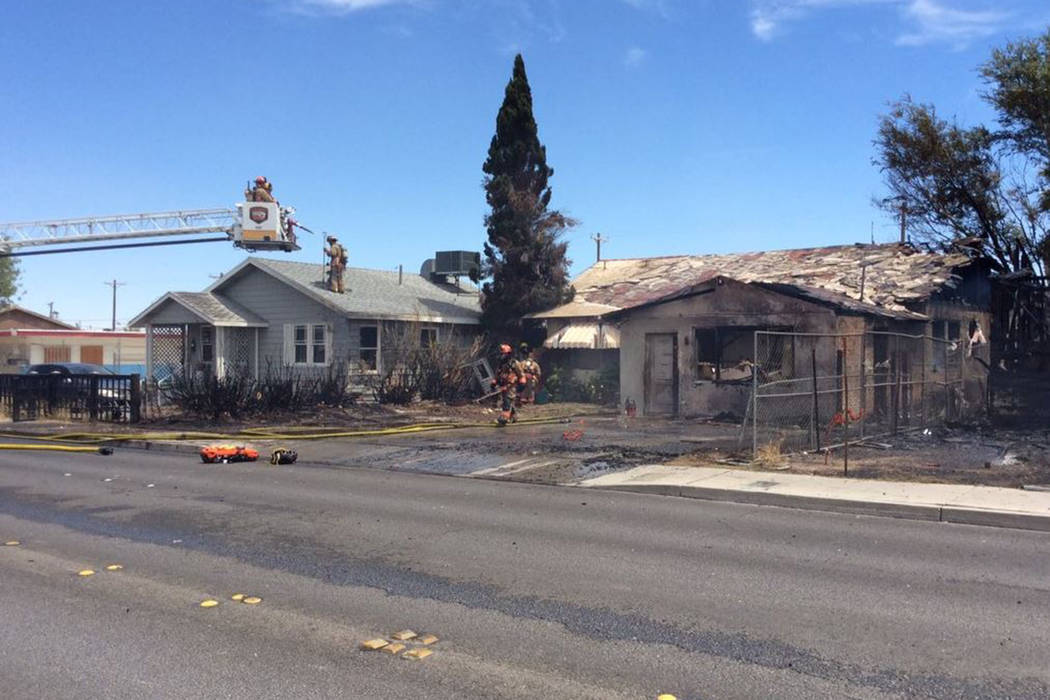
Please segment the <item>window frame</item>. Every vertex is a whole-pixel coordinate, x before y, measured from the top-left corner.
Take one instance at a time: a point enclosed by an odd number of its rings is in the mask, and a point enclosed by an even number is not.
[[[324,322],[313,321],[305,323],[299,322],[285,324],[286,332],[285,341],[286,365],[292,367],[325,367],[331,363],[333,332],[332,326]],[[302,337],[298,336],[301,329]]]
[[[752,381],[752,377],[736,379],[722,379],[721,372],[724,362],[723,358],[725,348],[742,335],[749,335],[753,338],[755,332],[760,331],[775,333],[791,333],[794,329],[784,326],[709,326],[709,327],[692,327],[693,363],[696,373],[695,383],[708,382],[716,384],[736,384]],[[702,343],[699,336],[703,334],[711,334],[715,350],[715,357],[711,359],[702,359],[700,355]],[[714,377],[710,379],[700,378],[700,364],[702,363],[714,365]],[[793,368],[796,348],[794,336],[790,336],[791,360]],[[787,345],[788,335],[774,335],[770,338],[777,338],[782,345]],[[780,353],[782,363],[787,350],[783,348]],[[751,363],[755,362],[757,358],[751,357]]]
[[[380,370],[381,355],[380,350],[380,325],[378,322],[373,325],[366,325],[362,324],[357,327],[358,331],[358,363],[362,368],[365,373],[378,373]],[[373,329],[375,336],[374,345],[364,345],[362,334],[366,329]],[[365,353],[372,353],[372,363],[368,363],[365,358]]]

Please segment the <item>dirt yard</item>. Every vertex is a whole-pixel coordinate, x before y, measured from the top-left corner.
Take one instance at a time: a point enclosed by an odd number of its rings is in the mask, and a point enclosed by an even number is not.
[[[849,445],[849,477],[885,480],[983,485],[1009,487],[1050,484],[1050,429],[1011,431],[976,426],[956,429],[939,428],[871,439],[864,443]],[[715,466],[829,476],[843,476],[843,448],[828,453],[781,455],[767,453],[759,463],[744,462],[739,455],[711,450],[702,450],[671,462],[698,466]]]

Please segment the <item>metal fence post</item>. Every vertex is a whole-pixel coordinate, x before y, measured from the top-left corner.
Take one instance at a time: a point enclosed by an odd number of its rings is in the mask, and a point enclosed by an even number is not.
[[[843,393],[843,419],[844,433],[843,438],[844,472],[844,476],[848,476],[848,456],[849,434],[849,416],[850,412],[849,405],[848,376],[848,367],[847,338],[843,336],[842,343],[842,371]]]
[[[758,338],[760,331],[755,331],[754,336],[754,349],[753,360],[751,369],[753,386],[752,395],[753,446],[753,450],[752,455],[753,459],[757,457],[757,446],[758,438],[757,434],[758,418]]]
[[[901,387],[901,366],[900,337],[895,335],[894,338],[894,352],[892,365],[894,376],[894,389],[892,405],[893,407],[893,414],[891,424],[891,432],[894,436],[898,433],[900,409]]]
[[[88,407],[90,420],[94,422],[98,420],[99,392],[99,381],[97,376],[93,376],[89,378]]]
[[[921,379],[920,388],[921,418],[921,426],[925,428],[927,420],[926,407],[926,357],[927,337],[923,336],[921,344],[921,364],[920,375]]]
[[[942,344],[943,370],[943,380],[945,407],[945,414],[944,418],[945,422],[949,421],[951,416],[951,399],[949,389],[949,376],[948,353],[948,344],[945,340]]]
[[[813,434],[814,438],[813,443],[816,451],[819,452],[821,447],[819,434],[820,428],[818,388],[816,352],[815,345],[811,350],[812,374],[812,389],[813,411],[812,418]]]
[[[131,375],[130,392],[129,400],[130,402],[129,421],[133,423],[138,423],[141,419],[141,406],[142,402],[141,381],[141,376],[136,373]]]

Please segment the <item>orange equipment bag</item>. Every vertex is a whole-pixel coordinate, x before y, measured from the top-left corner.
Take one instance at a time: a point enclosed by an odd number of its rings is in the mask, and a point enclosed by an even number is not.
[[[200,449],[200,456],[203,463],[215,463],[219,462],[223,463],[256,461],[259,456],[259,452],[252,448],[244,446],[226,445],[208,445]]]

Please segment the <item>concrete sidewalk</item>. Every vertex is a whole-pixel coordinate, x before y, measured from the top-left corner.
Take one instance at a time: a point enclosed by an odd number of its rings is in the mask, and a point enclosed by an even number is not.
[[[866,480],[717,468],[650,465],[601,476],[582,482],[583,487],[630,491],[713,500],[796,508],[1035,530],[1050,531],[1050,492],[1044,492],[994,487]]]

